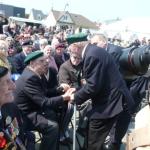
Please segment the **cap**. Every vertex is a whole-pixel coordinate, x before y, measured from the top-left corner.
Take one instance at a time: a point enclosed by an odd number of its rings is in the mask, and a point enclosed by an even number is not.
[[[44,55],[44,53],[39,50],[37,51],[31,52],[31,53],[27,55],[24,61],[25,64],[29,64],[30,62],[31,61],[32,61]]]
[[[33,45],[33,42],[30,40],[26,40],[22,42],[21,46]]]
[[[83,41],[87,41],[87,34],[81,33],[77,33],[79,34],[75,34],[70,36],[66,38],[66,40],[68,43],[69,44],[70,44]]]

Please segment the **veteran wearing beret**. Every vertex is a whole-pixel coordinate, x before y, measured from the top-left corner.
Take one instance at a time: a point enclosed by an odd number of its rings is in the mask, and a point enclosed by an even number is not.
[[[54,58],[58,69],[59,71],[60,66],[67,60],[69,59],[69,54],[65,52],[65,45],[62,43],[60,43],[56,45],[55,48]]]
[[[45,96],[45,88],[42,83],[41,76],[44,75],[45,71],[48,66],[48,63],[46,58],[43,53],[43,52],[39,51],[35,51],[35,52],[30,53],[26,58],[24,62],[28,65],[27,66],[20,77],[19,78],[16,82],[16,89],[14,93],[15,97],[15,100],[18,106],[22,111],[27,120],[28,124],[28,129],[32,130],[36,130],[42,133],[42,140],[40,146],[40,150],[56,150],[58,138],[58,132],[59,130],[57,118],[56,111],[59,107],[64,105],[66,101],[67,102],[70,101],[70,96],[73,91],[74,93],[74,89],[70,89],[63,95],[49,98]]]
[[[23,71],[25,67],[25,63],[24,62],[25,58],[28,54],[32,52],[32,48],[33,42],[30,40],[25,40],[27,41],[23,41],[21,45],[22,47],[22,52],[19,53],[15,55],[14,60],[14,67],[16,71],[16,73],[17,73],[21,74]]]
[[[13,92],[15,89],[15,85],[10,76],[10,67],[7,59],[6,56],[0,53],[0,148],[1,150],[5,149],[10,150],[14,149],[21,150],[26,150],[25,143],[24,133],[25,133],[23,129],[23,124],[20,112],[16,105],[13,103],[14,99]],[[17,142],[20,141],[19,143]]]

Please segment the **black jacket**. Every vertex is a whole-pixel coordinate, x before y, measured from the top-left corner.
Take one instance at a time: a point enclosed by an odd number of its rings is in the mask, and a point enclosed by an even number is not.
[[[72,87],[79,88],[80,84],[81,84],[80,81],[81,77],[80,76],[81,68],[81,64],[80,64],[77,66],[72,65],[71,61],[69,60],[71,59],[68,60],[60,66],[58,77],[59,77],[59,81],[60,85],[62,83],[66,83],[70,85]]]
[[[58,74],[56,70],[57,69],[55,69],[51,67],[50,67],[48,71],[49,71],[49,78],[48,79],[44,76],[46,75],[43,75],[41,76],[43,85],[44,85],[45,94],[47,97],[51,97],[60,95],[60,92],[57,90],[59,85],[58,84],[57,74]]]
[[[132,107],[134,103],[129,91],[127,88],[125,83],[112,57],[106,51],[106,50],[96,46],[96,45],[89,44],[86,48],[83,60],[83,73],[86,80],[86,84],[78,91],[75,94],[75,101],[79,104],[89,99],[92,99],[92,105],[91,118],[97,119],[102,118],[110,118],[118,114],[123,110],[123,106],[126,105],[128,109],[132,108]]]
[[[25,65],[24,61],[26,56],[25,55],[22,51],[21,53],[16,54],[14,57],[13,62],[14,60],[13,64],[14,66],[13,67],[15,68],[16,72],[17,73],[21,74],[23,71],[26,65]]]
[[[15,102],[16,102],[20,110],[22,110],[23,113],[34,125],[37,124],[42,121],[40,117],[39,116],[39,119],[36,118],[40,115],[38,114],[42,115],[43,111],[48,108],[49,110],[53,110],[56,109],[64,104],[63,97],[61,96],[53,97],[49,98],[45,96],[45,88],[40,77],[33,72],[27,68],[23,71],[23,73],[22,74],[16,82],[16,89],[14,93],[15,98]],[[29,122],[28,123],[29,125]]]
[[[21,150],[22,145],[23,146],[25,147],[25,143],[26,139],[25,134],[26,134],[25,129],[23,122],[23,119],[20,111],[17,106],[13,103],[6,103],[8,104],[4,104],[1,108],[0,126],[0,132],[4,134],[3,138],[6,140],[7,145],[9,145],[7,149],[10,150],[11,150],[15,147],[18,149],[16,150]],[[0,143],[0,149],[5,149],[3,148],[2,147],[2,140]]]

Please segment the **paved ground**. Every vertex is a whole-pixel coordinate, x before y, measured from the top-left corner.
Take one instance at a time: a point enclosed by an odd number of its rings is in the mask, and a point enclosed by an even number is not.
[[[80,146],[78,145],[80,145],[83,146],[84,140],[84,138],[78,134],[77,135],[79,143],[79,144],[78,143],[76,140],[76,150],[80,150]],[[60,150],[72,150],[73,149],[73,145],[69,144],[71,145],[66,146],[60,145]],[[121,150],[125,150],[126,146],[125,147],[126,143],[126,135],[123,139],[123,143],[121,147]],[[128,132],[131,132],[132,131],[134,127],[134,123],[132,123],[134,122],[130,123],[129,127]],[[69,133],[71,138],[73,138],[72,134],[73,130],[72,132],[72,128],[70,125]],[[37,148],[36,149],[38,150],[39,144],[39,142],[36,146]],[[36,134],[37,139],[40,137],[38,136],[40,135]],[[77,120],[78,122],[78,117]]]

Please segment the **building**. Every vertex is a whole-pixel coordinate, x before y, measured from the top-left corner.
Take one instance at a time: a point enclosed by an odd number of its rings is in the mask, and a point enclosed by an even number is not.
[[[76,30],[85,29],[99,30],[98,29],[98,28],[95,23],[91,21],[85,17],[81,15],[77,14],[70,13],[67,11],[61,11],[51,10],[49,14],[45,20],[44,19],[44,24],[48,27],[58,26],[56,27],[61,28],[72,28]]]
[[[31,9],[29,16],[29,19],[35,20],[39,20],[40,21],[46,18],[47,17],[41,10]]]
[[[0,14],[1,14],[7,17],[13,16],[17,17],[21,17],[24,18],[25,16],[25,8],[18,7],[10,5],[2,4],[0,4]]]

